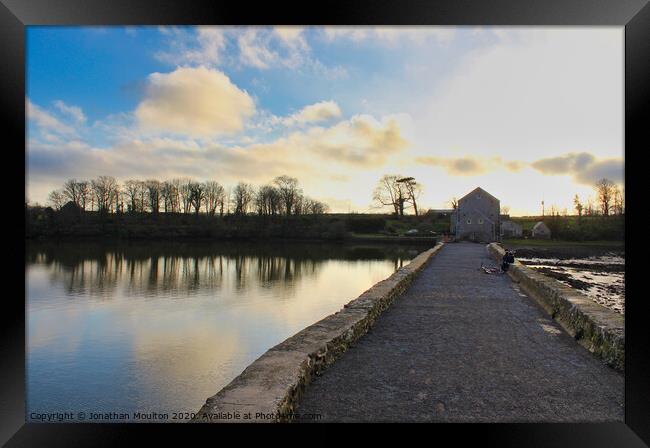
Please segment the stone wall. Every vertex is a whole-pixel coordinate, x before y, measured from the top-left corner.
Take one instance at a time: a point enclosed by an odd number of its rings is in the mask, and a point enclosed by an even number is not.
[[[624,316],[597,303],[586,296],[561,283],[554,279],[544,275],[516,261],[508,269],[508,275],[521,286],[523,290],[536,300],[562,327],[582,345],[597,356],[601,358],[609,365],[619,370],[624,370],[624,341],[625,337],[624,322]],[[489,254],[500,263],[505,250],[495,243],[491,243],[487,247]]]
[[[337,359],[356,340],[366,333],[380,315],[408,286],[416,275],[441,248],[443,244],[439,243],[432,248],[420,254],[388,278],[378,283],[350,302],[341,310],[302,330],[269,350],[245,369],[242,373],[215,395],[209,398],[192,421],[208,423],[215,422],[266,422],[289,421],[293,418],[296,406],[305,388],[314,376],[319,374]]]

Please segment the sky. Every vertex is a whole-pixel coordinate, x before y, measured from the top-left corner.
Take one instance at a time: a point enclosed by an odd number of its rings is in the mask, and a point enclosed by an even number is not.
[[[605,177],[623,186],[624,174],[623,27],[149,27],[28,27],[26,36],[27,128],[26,200],[46,205],[48,194],[70,178],[89,179],[105,174],[119,179],[168,179],[180,177],[217,181],[228,187],[241,181],[261,186],[284,174],[298,178],[305,194],[328,204],[333,212],[379,213],[372,200],[374,187],[383,174],[413,176],[422,186],[419,209],[450,208],[449,202],[480,186],[501,200],[513,215],[541,215],[541,203],[573,212],[573,196],[594,197],[593,183]]]

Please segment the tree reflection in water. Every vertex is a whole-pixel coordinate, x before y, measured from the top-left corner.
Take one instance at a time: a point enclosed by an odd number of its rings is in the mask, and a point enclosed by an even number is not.
[[[232,243],[197,242],[169,243],[152,242],[134,243],[122,243],[62,242],[58,243],[33,243],[27,248],[27,263],[50,266],[52,283],[64,283],[67,294],[74,297],[87,296],[105,299],[111,298],[119,286],[124,284],[129,295],[153,297],[160,296],[189,296],[197,291],[208,288],[219,289],[228,281],[236,292],[255,287],[280,289],[289,295],[302,278],[316,276],[321,266],[329,260],[391,260],[396,271],[427,247],[386,245],[361,245],[302,243],[277,243],[257,244],[244,242]]]

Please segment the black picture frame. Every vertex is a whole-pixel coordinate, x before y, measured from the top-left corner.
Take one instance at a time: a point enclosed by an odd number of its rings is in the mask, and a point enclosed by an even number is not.
[[[482,444],[502,446],[640,447],[650,443],[650,365],[649,334],[645,321],[642,266],[644,245],[639,244],[644,232],[638,228],[642,221],[642,173],[644,152],[648,150],[647,112],[650,104],[650,7],[647,0],[488,0],[480,1],[458,0],[434,1],[412,0],[340,0],[298,4],[200,1],[183,2],[170,0],[0,0],[1,121],[4,133],[6,169],[17,185],[21,176],[19,164],[25,164],[25,128],[25,26],[32,25],[264,24],[300,24],[489,25],[612,25],[625,27],[625,177],[627,196],[626,231],[626,318],[625,423],[596,424],[484,424],[418,425],[418,430],[429,433],[426,440],[442,441],[448,435],[456,444],[477,436]],[[223,437],[223,430],[238,430],[241,426],[135,424],[45,424],[25,423],[25,307],[20,295],[26,285],[20,279],[22,267],[19,262],[24,255],[24,224],[5,218],[15,235],[7,236],[12,242],[5,247],[8,259],[4,272],[17,286],[14,292],[4,294],[2,318],[2,355],[0,418],[0,440],[8,446],[95,446],[128,443],[135,434],[168,439],[172,432],[181,433],[184,440],[189,436]],[[5,208],[8,217],[19,207],[20,195],[14,195]],[[287,430],[287,425],[276,425],[272,431]],[[387,429],[378,429],[372,433],[381,434]],[[318,435],[324,442],[327,436]]]

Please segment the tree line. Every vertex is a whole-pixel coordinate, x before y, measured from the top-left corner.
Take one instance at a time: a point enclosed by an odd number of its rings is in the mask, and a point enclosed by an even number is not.
[[[583,202],[576,193],[574,197],[574,208],[578,216],[591,216],[600,215],[604,216],[617,215],[623,215],[625,211],[624,189],[623,191],[614,183],[608,179],[604,178],[596,183],[594,187],[596,193],[596,197],[595,201],[590,198]]]
[[[70,201],[83,211],[96,211],[102,213],[169,213],[198,214],[202,212],[210,216],[238,215],[257,214],[263,216],[318,215],[326,213],[329,209],[325,203],[305,196],[296,178],[284,175],[276,177],[271,183],[257,188],[249,183],[239,182],[231,190],[214,180],[198,182],[190,178],[176,178],[164,181],[154,179],[142,180],[130,179],[121,184],[113,176],[101,176],[91,180],[68,179],[62,188],[52,191],[48,198],[53,208],[59,210]]]

